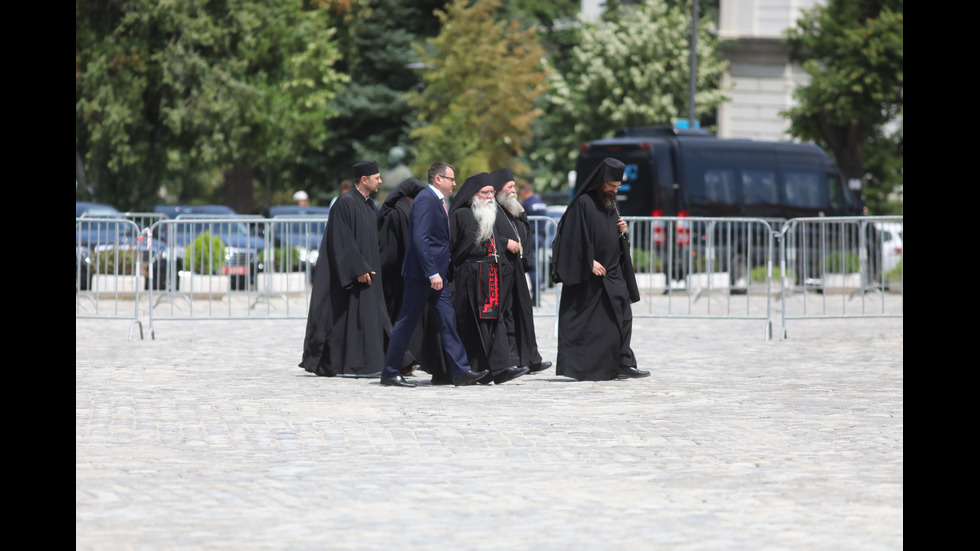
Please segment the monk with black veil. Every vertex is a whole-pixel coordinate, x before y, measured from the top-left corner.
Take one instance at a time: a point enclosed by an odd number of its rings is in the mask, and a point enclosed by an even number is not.
[[[562,283],[559,310],[556,373],[578,380],[594,381],[646,377],[650,372],[637,369],[637,362],[631,347],[632,320],[631,301],[626,279],[635,277],[620,241],[626,237],[627,224],[618,213],[616,193],[622,182],[625,166],[621,161],[606,157],[575,191],[573,198],[559,222],[552,252],[552,278],[555,283]]]
[[[319,376],[353,375],[377,377],[385,364],[385,340],[392,328],[385,305],[378,239],[378,210],[370,194],[376,193],[382,181],[376,161],[364,161],[354,165],[355,186],[338,199],[331,209],[319,252],[318,263],[314,274],[301,367]]]
[[[456,314],[458,330],[473,370],[490,370],[490,376],[479,381],[484,384],[491,382],[500,384],[525,374],[529,369],[511,364],[510,348],[504,323],[500,319],[499,254],[494,233],[496,214],[493,185],[489,173],[482,172],[468,178],[457,193],[449,211],[452,260],[455,272],[452,300]]]

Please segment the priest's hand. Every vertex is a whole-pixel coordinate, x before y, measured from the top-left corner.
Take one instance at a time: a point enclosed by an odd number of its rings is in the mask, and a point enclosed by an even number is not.
[[[598,276],[602,277],[606,275],[606,270],[601,264],[594,260],[593,263],[592,273]]]
[[[620,234],[626,233],[627,229],[627,225],[626,221],[621,218],[617,221],[617,226]]]
[[[372,281],[371,275],[377,272],[369,272],[357,277],[357,282],[364,284],[371,285]]]
[[[433,289],[437,291],[441,290],[443,286],[443,281],[440,275],[438,274],[430,278],[430,284]]]
[[[513,254],[516,254],[520,252],[520,246],[519,242],[512,240],[508,239],[507,248],[508,251]]]

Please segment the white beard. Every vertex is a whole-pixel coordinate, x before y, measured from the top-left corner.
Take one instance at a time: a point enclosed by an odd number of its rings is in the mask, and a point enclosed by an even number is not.
[[[519,217],[522,209],[520,202],[517,199],[516,192],[505,195],[498,195],[497,198],[498,203],[514,217]]]
[[[487,203],[474,196],[471,207],[477,222],[478,227],[477,236],[477,242],[483,242],[488,240],[492,237],[496,216],[496,207],[493,202]]]

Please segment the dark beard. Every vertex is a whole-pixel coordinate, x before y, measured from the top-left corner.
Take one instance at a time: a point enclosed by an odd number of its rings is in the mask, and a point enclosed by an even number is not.
[[[615,192],[611,193],[607,193],[600,190],[596,190],[593,196],[597,203],[608,212],[613,212],[617,210],[617,200]]]

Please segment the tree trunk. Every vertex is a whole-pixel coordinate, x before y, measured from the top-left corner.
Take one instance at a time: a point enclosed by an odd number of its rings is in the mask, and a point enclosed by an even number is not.
[[[864,180],[865,172],[864,166],[865,144],[867,138],[867,132],[860,129],[857,125],[837,126],[826,121],[825,117],[820,118],[819,127],[829,146],[832,154],[845,180],[854,179]]]
[[[253,207],[253,172],[251,167],[242,163],[236,163],[233,167],[224,173],[225,185],[225,203],[240,214],[248,214],[252,213]]]

